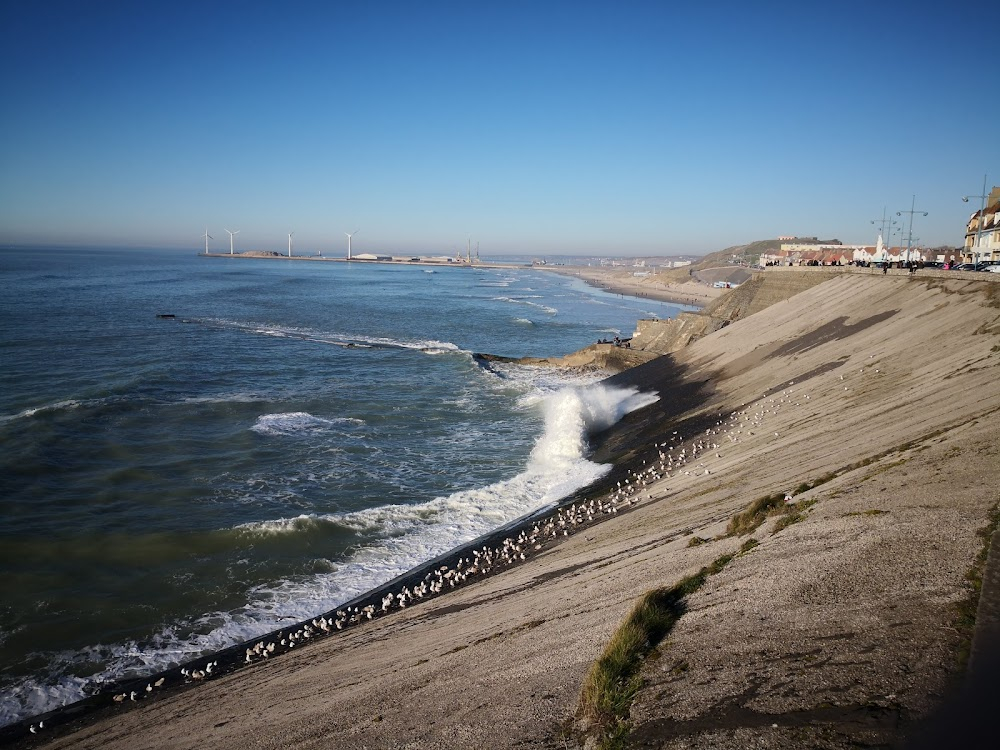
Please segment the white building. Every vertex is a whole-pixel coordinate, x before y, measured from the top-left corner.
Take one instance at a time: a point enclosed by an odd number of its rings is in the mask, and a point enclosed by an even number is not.
[[[1000,187],[993,187],[988,197],[986,207],[981,211],[977,211],[970,216],[967,225],[964,247],[964,262],[991,261],[1000,261]]]

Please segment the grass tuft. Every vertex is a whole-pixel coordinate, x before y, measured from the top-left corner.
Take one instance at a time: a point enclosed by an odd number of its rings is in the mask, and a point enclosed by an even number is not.
[[[632,703],[642,684],[640,673],[643,662],[666,636],[685,610],[684,598],[702,586],[709,576],[722,570],[734,555],[724,555],[696,573],[683,579],[673,587],[656,589],[644,594],[614,634],[601,655],[588,672],[581,692],[577,715],[590,722],[591,732],[597,737],[599,750],[618,750],[625,747],[630,729],[629,714]]]
[[[969,595],[956,605],[955,626],[961,634],[958,657],[959,666],[963,668],[967,665],[971,653],[971,649],[982,585],[982,575],[990,550],[992,534],[1000,527],[1000,500],[989,511],[987,524],[977,532],[982,541],[980,549],[965,577],[969,587]]]
[[[727,526],[726,536],[740,536],[751,533],[764,523],[766,518],[783,507],[784,503],[784,493],[779,493],[759,498],[753,502],[743,511],[734,516]]]
[[[747,553],[760,544],[755,538],[750,538],[741,546],[740,550],[740,554],[745,554]]]
[[[876,516],[886,514],[890,512],[885,510],[879,509],[869,509],[864,511],[858,511],[848,512],[844,514],[844,517],[861,516]]]
[[[777,533],[789,526],[804,520],[805,516],[803,513],[797,512],[793,512],[781,516],[775,523],[771,534]]]

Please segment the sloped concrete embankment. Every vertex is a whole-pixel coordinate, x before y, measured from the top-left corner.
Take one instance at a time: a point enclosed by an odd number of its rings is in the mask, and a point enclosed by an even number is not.
[[[579,744],[573,721],[584,676],[636,600],[652,588],[667,588],[726,554],[736,556],[686,600],[682,617],[641,670],[643,682],[628,717],[635,745],[656,748],[894,747],[917,732],[961,673],[959,660],[967,630],[956,618],[956,606],[970,597],[966,574],[983,545],[978,533],[1000,497],[1000,296],[996,285],[984,281],[840,275],[691,343],[687,348],[613,376],[612,383],[660,391],[660,401],[627,416],[601,439],[597,458],[624,462],[596,492],[616,492],[618,481],[638,488],[639,505],[568,535],[500,574],[185,691],[118,708],[101,720],[45,744],[54,748],[315,748],[350,745],[372,748],[567,748]],[[794,523],[780,527],[772,517],[748,536],[727,535],[728,520],[760,497],[788,491],[799,505]],[[662,469],[663,461],[684,452],[684,464]]]
[[[671,320],[639,320],[632,344],[635,348],[664,354],[679,351],[693,342],[736,321],[758,312],[778,302],[788,299],[829,279],[829,275],[808,274],[805,269],[789,269],[790,273],[756,272],[752,277],[699,312],[683,313]]]

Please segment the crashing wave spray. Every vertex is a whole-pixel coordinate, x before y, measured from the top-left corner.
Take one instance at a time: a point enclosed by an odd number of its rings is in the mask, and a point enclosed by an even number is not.
[[[51,676],[48,686],[27,678],[0,699],[0,725],[77,700],[92,692],[97,685],[142,673],[153,673],[204,654],[274,631],[291,621],[302,620],[330,610],[435,557],[529,513],[540,510],[603,476],[611,467],[588,461],[588,437],[611,426],[626,414],[659,400],[657,394],[597,384],[564,388],[537,399],[544,413],[544,430],[535,443],[524,471],[513,478],[484,487],[464,490],[423,503],[386,505],[353,512],[322,515],[304,514],[289,518],[236,525],[234,530],[249,537],[273,534],[306,534],[326,526],[364,531],[375,538],[336,566],[336,571],[302,579],[286,580],[253,589],[246,604],[237,610],[205,614],[187,623],[188,634],[180,634],[178,625],[168,625],[147,644],[132,642],[91,647],[74,653],[51,654],[55,668],[91,661],[105,661],[104,669],[88,678]],[[313,425],[306,413],[272,415],[283,429]]]

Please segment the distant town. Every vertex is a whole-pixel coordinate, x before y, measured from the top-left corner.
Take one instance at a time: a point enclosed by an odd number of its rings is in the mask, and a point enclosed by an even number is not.
[[[807,237],[788,235],[731,247],[705,257],[713,257],[720,262],[751,267],[782,265],[813,265],[817,266],[862,265],[904,266],[910,264],[928,265],[967,270],[991,270],[1000,265],[1000,187],[994,186],[988,195],[981,196],[983,207],[971,215],[966,224],[964,244],[960,247],[923,247],[913,236],[913,217],[922,213],[914,210],[898,212],[899,221],[886,216],[870,221],[876,229],[876,242],[870,245],[849,245],[835,239],[822,240],[815,236]],[[394,263],[416,265],[497,268],[520,266],[597,266],[607,268],[634,268],[636,275],[655,274],[658,269],[676,269],[704,260],[700,255],[676,255],[616,257],[516,255],[480,258],[478,242],[474,249],[470,241],[464,253],[427,256],[380,253],[353,253],[350,240],[356,232],[348,234],[347,257],[324,255],[320,252],[305,254],[293,252],[292,233],[289,233],[287,252],[264,250],[235,251],[235,235],[240,232],[227,230],[230,241],[229,252],[210,252],[208,242],[212,238],[206,229],[204,257],[256,257],[345,262]]]

